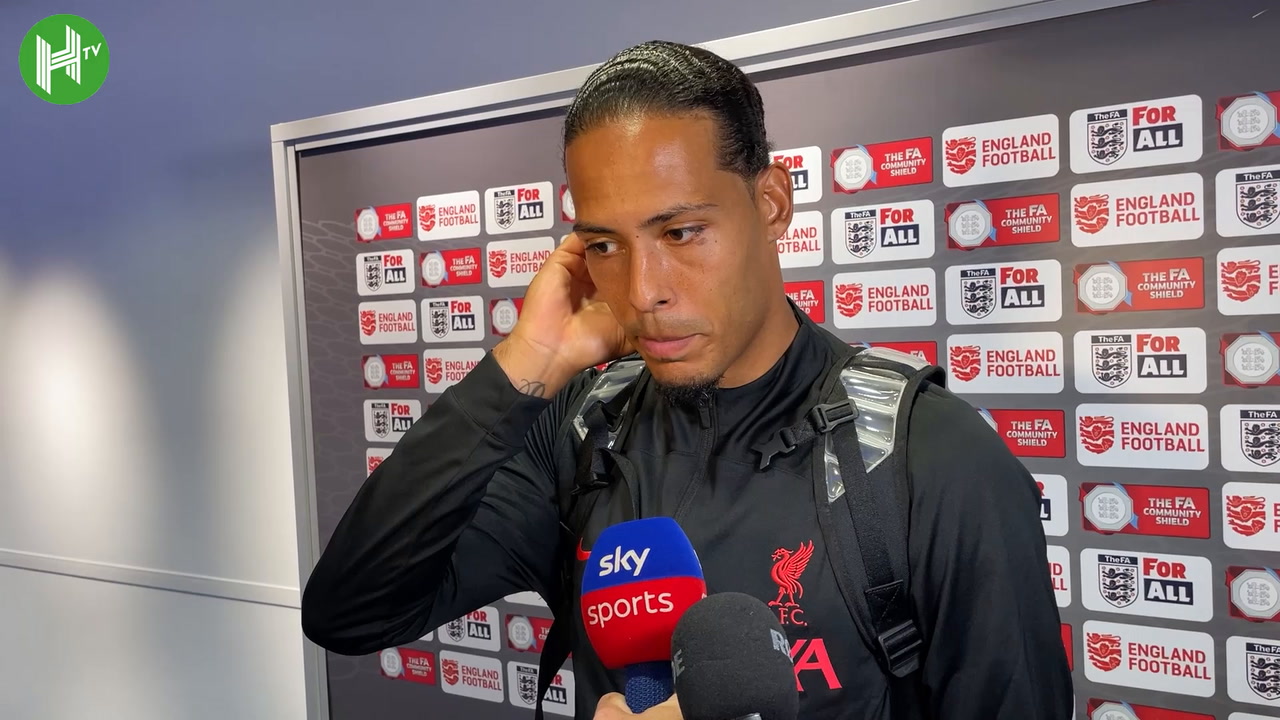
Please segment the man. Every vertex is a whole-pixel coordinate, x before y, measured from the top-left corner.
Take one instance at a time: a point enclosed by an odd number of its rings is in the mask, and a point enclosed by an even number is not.
[[[527,289],[521,319],[513,332],[428,410],[360,489],[312,573],[302,600],[303,629],[310,639],[339,654],[363,654],[415,640],[435,627],[515,591],[534,590],[550,600],[565,597],[560,566],[611,524],[636,517],[673,516],[686,531],[701,559],[709,592],[745,591],[778,609],[791,642],[804,719],[1066,720],[1072,711],[1071,685],[1038,513],[1039,491],[1030,475],[970,406],[934,384],[919,392],[907,431],[906,471],[910,479],[909,528],[910,596],[923,638],[922,660],[906,700],[895,690],[851,621],[821,529],[810,452],[783,453],[761,471],[761,445],[813,405],[813,389],[848,345],[807,319],[785,296],[775,242],[788,229],[793,213],[789,171],[770,159],[760,95],[734,65],[704,50],[654,41],[623,51],[585,82],[564,120],[565,165],[579,220]],[[559,534],[558,488],[574,481],[575,452],[568,422],[598,373],[592,366],[637,352],[647,367],[631,399],[632,423],[620,450],[635,468],[634,487],[605,492],[576,545]],[[604,670],[580,631],[572,646],[580,718],[627,718],[618,674]],[[770,573],[778,558],[800,553],[809,559],[792,570],[787,593]],[[678,720],[675,700],[640,715],[651,720]]]

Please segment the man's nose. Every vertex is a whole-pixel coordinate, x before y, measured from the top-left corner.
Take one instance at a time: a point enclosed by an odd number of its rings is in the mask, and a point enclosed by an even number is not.
[[[630,304],[639,312],[652,312],[672,301],[669,267],[665,253],[661,249],[644,247],[644,243],[638,241],[629,256],[628,283]]]

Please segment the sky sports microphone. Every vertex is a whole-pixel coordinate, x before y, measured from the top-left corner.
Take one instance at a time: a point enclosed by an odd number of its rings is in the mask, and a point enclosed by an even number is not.
[[[606,669],[626,669],[625,699],[632,712],[639,713],[670,698],[674,690],[670,655],[672,634],[683,612],[707,595],[701,565],[687,536],[671,517],[652,517],[623,523],[606,528],[595,542],[583,572],[581,607],[588,640]]]
[[[742,593],[727,592],[714,594],[690,607],[680,619],[672,638],[671,652],[675,689],[683,720],[797,720],[799,700],[789,643],[776,614],[759,599]]]

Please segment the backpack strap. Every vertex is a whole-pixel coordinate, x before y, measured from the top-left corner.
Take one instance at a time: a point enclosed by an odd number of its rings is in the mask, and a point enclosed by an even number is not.
[[[628,460],[612,449],[634,415],[630,401],[636,381],[646,366],[638,356],[629,356],[613,363],[598,376],[572,421],[571,429],[579,446],[573,486],[559,491],[560,527],[564,547],[575,548],[603,490],[611,485],[615,478],[621,476],[631,492],[636,490],[636,473]],[[539,660],[536,720],[544,719],[543,701],[553,679],[569,656],[573,645],[575,624],[572,614],[574,603],[576,549],[561,554],[560,575],[561,594],[555,607],[553,622],[543,645]]]

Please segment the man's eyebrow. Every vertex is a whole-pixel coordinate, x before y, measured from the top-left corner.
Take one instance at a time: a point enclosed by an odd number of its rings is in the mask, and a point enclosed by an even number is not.
[[[683,203],[672,206],[650,217],[640,224],[640,229],[646,229],[669,221],[683,214],[714,208],[716,204],[709,203]],[[576,221],[573,226],[574,232],[603,235],[620,234],[613,229],[580,221]]]

